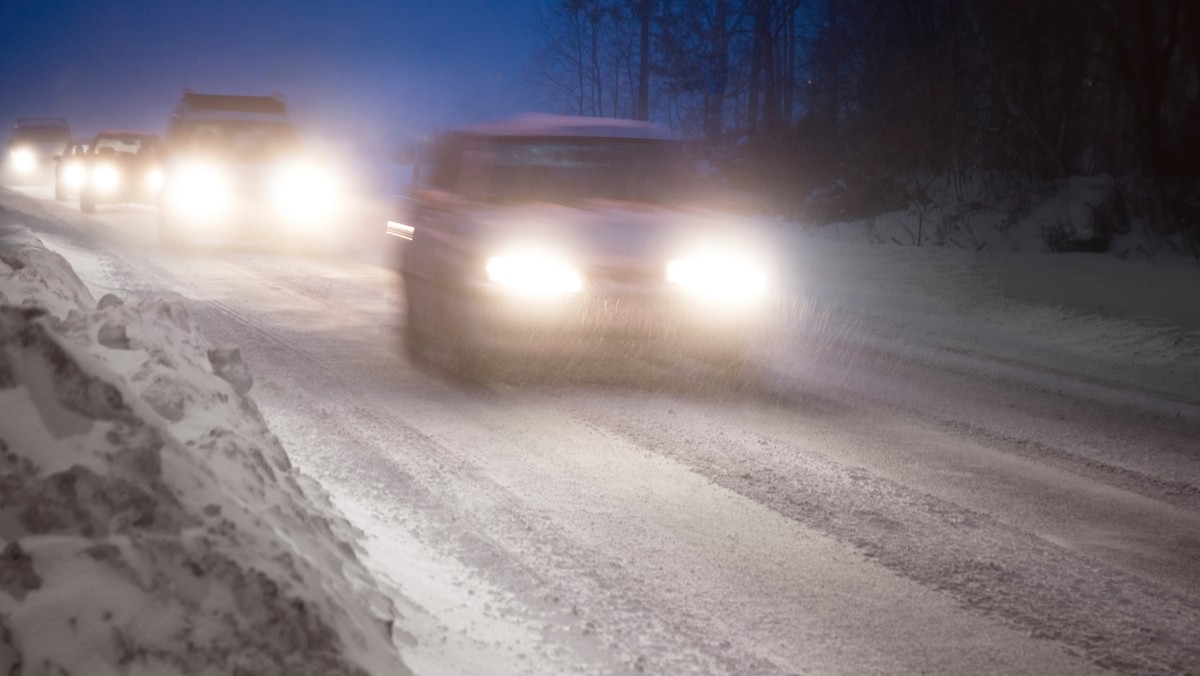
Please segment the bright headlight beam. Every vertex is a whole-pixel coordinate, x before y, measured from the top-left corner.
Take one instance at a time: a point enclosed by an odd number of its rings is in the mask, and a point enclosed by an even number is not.
[[[716,253],[707,253],[669,261],[666,271],[666,281],[705,298],[729,301],[754,299],[763,295],[767,288],[767,278],[760,268],[750,259]]]
[[[579,273],[566,262],[552,254],[533,251],[522,251],[489,258],[486,269],[489,280],[509,290],[528,295],[559,295],[577,292],[582,289],[582,279]]]
[[[37,156],[35,152],[28,148],[18,148],[11,151],[10,157],[13,169],[19,174],[28,174],[35,170],[37,166]]]

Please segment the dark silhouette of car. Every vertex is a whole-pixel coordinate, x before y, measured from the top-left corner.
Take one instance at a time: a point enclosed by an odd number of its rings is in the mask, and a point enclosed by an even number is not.
[[[258,96],[205,93],[185,90],[171,117],[166,134],[167,164],[160,208],[160,239],[169,247],[198,241],[260,239],[285,248],[318,244],[331,233],[341,209],[342,183],[332,167],[307,153],[291,122],[285,100],[281,95]]]
[[[67,146],[61,155],[54,155],[55,200],[64,201],[70,197],[77,194],[86,181],[87,175],[86,161],[84,157],[90,145],[91,139],[73,139]]]
[[[52,169],[52,158],[56,155],[61,154],[72,138],[69,126],[64,118],[18,118],[12,129],[7,143],[6,172],[8,181],[19,183],[42,183],[50,181]]]
[[[617,354],[641,353],[643,347],[706,361],[720,369],[745,370],[766,333],[774,310],[775,268],[766,239],[748,220],[696,207],[694,173],[682,158],[682,146],[655,124],[615,119],[529,115],[445,134],[435,141],[417,167],[409,200],[389,222],[386,232],[402,244],[399,265],[405,293],[404,348],[411,362],[437,361],[468,382],[488,378],[493,364],[507,357],[618,350]]]
[[[162,163],[162,142],[156,135],[130,131],[106,131],[98,134],[90,141],[88,151],[82,155],[87,176],[79,191],[80,211],[93,214],[100,203],[156,203],[163,182]]]

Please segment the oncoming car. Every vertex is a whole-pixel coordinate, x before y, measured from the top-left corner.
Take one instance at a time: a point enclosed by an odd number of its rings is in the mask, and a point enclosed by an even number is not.
[[[280,95],[256,96],[198,93],[186,89],[170,120],[166,140],[167,155],[166,180],[160,203],[160,235],[165,244],[176,244],[196,240],[264,239],[287,245],[320,243],[330,232],[340,211],[343,187],[335,171],[304,151],[289,117],[285,101]]]
[[[91,140],[87,152],[82,155],[86,174],[79,190],[80,210],[85,213],[95,213],[97,204],[134,202],[151,204],[156,202],[163,182],[160,139],[152,134],[123,131],[106,131],[98,134]]]
[[[85,156],[90,144],[90,139],[73,139],[68,145],[61,155],[54,155],[55,169],[54,167],[55,199],[59,201],[64,201],[72,195],[76,195],[85,183],[87,175],[86,160]]]
[[[18,118],[13,127],[7,143],[7,155],[5,165],[8,180],[17,183],[44,183],[50,181],[52,169],[52,157],[63,152],[71,138],[70,128],[64,118]]]
[[[686,166],[665,130],[648,123],[612,119],[529,115],[442,135],[419,165],[405,213],[392,216],[387,233],[405,240],[399,264],[406,300],[403,344],[410,359],[419,362],[438,355],[453,372],[472,381],[488,376],[494,361],[512,355],[540,355],[614,347],[623,352],[644,347],[697,357],[723,369],[744,367],[771,326],[777,276],[767,240],[741,218],[690,206]]]

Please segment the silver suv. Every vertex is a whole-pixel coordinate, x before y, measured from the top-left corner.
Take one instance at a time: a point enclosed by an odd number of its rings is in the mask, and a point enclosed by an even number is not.
[[[468,381],[484,378],[498,359],[512,354],[537,355],[585,350],[685,353],[727,368],[745,364],[771,321],[776,275],[765,240],[744,219],[693,207],[688,188],[693,186],[678,144],[662,128],[646,123],[613,119],[531,115],[445,134],[435,141],[416,168],[410,197],[388,224],[388,233],[403,242],[399,265],[405,296],[404,346],[411,361],[437,360]]]
[[[198,239],[241,239],[256,235],[273,242],[317,241],[337,215],[342,187],[337,177],[324,164],[305,153],[293,127],[284,99],[280,95],[256,96],[199,93],[186,89],[170,120],[165,140],[166,162],[160,204],[160,235],[166,244]]]
[[[54,156],[62,154],[71,140],[71,134],[69,126],[64,118],[19,118],[13,126],[7,144],[6,170],[8,181],[18,183],[47,183],[54,179]]]

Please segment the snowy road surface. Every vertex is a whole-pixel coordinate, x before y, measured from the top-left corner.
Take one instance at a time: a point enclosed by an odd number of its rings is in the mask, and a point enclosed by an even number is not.
[[[201,329],[215,342],[238,344],[255,377],[253,397],[299,469],[318,480],[363,532],[375,571],[395,588],[416,643],[402,648],[406,663],[421,674],[572,673],[865,674],[1200,673],[1200,306],[1176,303],[1140,304],[1137,295],[1196,294],[1199,274],[1186,266],[1145,269],[1117,260],[1133,281],[1114,294],[1077,289],[1114,275],[1089,259],[977,258],[963,252],[860,246],[814,239],[796,247],[800,281],[793,331],[768,353],[762,387],[742,389],[717,382],[695,364],[602,363],[514,370],[486,389],[464,389],[405,363],[397,347],[401,297],[380,253],[381,228],[371,219],[352,225],[361,242],[335,256],[298,257],[241,249],[176,254],[158,248],[153,209],[110,207],[88,218],[34,190],[0,193],[5,209],[21,211],[38,236],[70,261],[95,294],[182,297]]]

